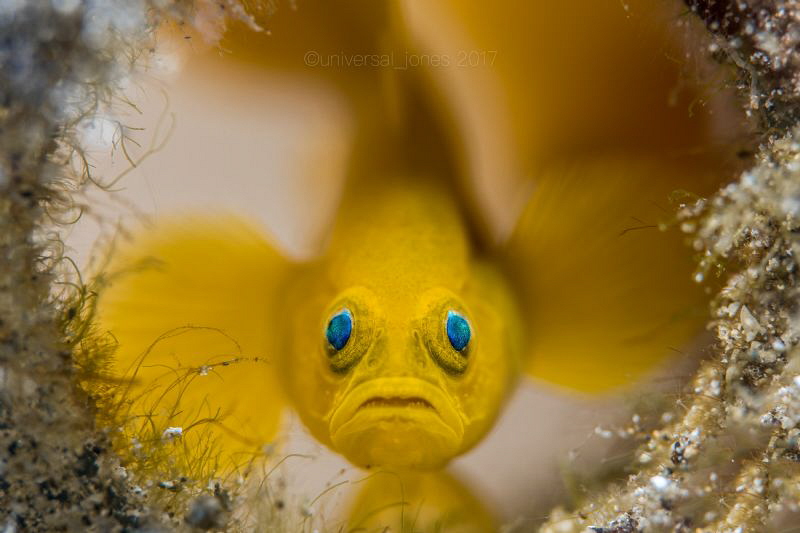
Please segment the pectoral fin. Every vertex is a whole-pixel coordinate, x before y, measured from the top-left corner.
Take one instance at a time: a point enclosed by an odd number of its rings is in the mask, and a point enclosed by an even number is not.
[[[181,440],[188,466],[198,467],[201,462],[209,471],[230,471],[262,453],[264,446],[274,438],[285,402],[275,370],[281,332],[275,307],[278,289],[292,267],[256,229],[236,219],[190,219],[158,227],[144,239],[118,254],[110,270],[109,282],[98,303],[98,324],[119,340],[112,371],[120,378],[116,396],[126,435],[145,445],[154,441]]]
[[[607,157],[553,166],[537,176],[532,196],[508,246],[506,259],[516,281],[526,312],[527,370],[532,376],[583,391],[601,391],[627,384],[680,351],[702,331],[707,312],[703,288],[692,281],[693,257],[675,221],[675,207],[669,197],[680,190],[708,193],[710,179],[695,168],[666,164],[663,158]]]

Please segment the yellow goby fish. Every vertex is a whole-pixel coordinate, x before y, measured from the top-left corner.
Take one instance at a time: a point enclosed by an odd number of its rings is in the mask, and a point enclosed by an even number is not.
[[[287,260],[257,230],[233,219],[191,219],[155,232],[119,264],[142,266],[121,274],[102,295],[99,320],[120,342],[115,364],[130,380],[130,396],[145,426],[158,419],[160,426],[189,427],[198,420],[208,420],[225,454],[245,460],[274,438],[278,415],[288,400],[316,438],[360,466],[378,465],[429,469],[438,467],[474,446],[490,429],[525,364],[552,380],[592,392],[627,383],[698,332],[698,295],[693,295],[687,271],[675,267],[674,254],[681,253],[679,237],[656,231],[624,233],[628,217],[602,212],[626,193],[645,194],[627,183],[633,170],[649,177],[673,171],[607,160],[562,171],[535,194],[507,251],[490,255],[476,245],[458,202],[443,180],[407,175],[387,176],[349,188],[324,256],[305,265]],[[636,195],[630,200],[634,215],[651,208]],[[539,216],[564,217],[557,232]],[[587,223],[576,223],[573,209],[591,217]],[[598,192],[613,186],[605,198]]]
[[[484,237],[464,186],[432,91],[416,81],[397,85],[405,100],[401,125],[381,134],[382,117],[364,127],[351,178],[323,253],[311,262],[291,261],[260,230],[236,219],[197,218],[162,225],[115,259],[114,274],[99,303],[99,323],[120,341],[113,368],[125,384],[119,392],[128,414],[127,435],[170,436],[170,428],[180,428],[188,455],[202,454],[212,442],[222,471],[248,462],[274,440],[282,410],[292,406],[316,438],[360,467],[383,466],[423,470],[436,469],[476,445],[492,427],[522,372],[579,390],[597,392],[629,383],[697,334],[703,319],[703,293],[689,282],[690,260],[677,231],[659,232],[654,226],[671,216],[665,206],[670,193],[681,188],[703,192],[697,169],[644,150],[638,156],[612,149],[548,163],[535,170],[533,191],[509,241],[500,247]]]

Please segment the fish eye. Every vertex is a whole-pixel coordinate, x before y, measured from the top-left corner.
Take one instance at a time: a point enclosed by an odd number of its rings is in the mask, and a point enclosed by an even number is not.
[[[456,351],[461,352],[466,349],[471,337],[471,330],[468,320],[463,316],[453,310],[447,311],[446,328],[446,333],[452,347]]]
[[[448,291],[443,290],[433,290],[423,296],[420,302],[421,307],[420,314],[424,316],[423,325],[423,333],[424,343],[433,361],[443,370],[452,377],[458,377],[464,375],[475,352],[477,337],[473,325],[468,317],[469,313],[459,299]]]
[[[339,351],[343,349],[347,344],[351,335],[353,327],[353,319],[351,311],[345,308],[334,315],[329,321],[326,330],[326,337],[329,344],[334,350]]]
[[[370,349],[376,334],[376,322],[380,316],[380,309],[373,294],[363,287],[352,287],[339,294],[321,317],[317,327],[324,331],[324,335],[317,336],[324,360],[335,374],[344,375],[355,366]]]

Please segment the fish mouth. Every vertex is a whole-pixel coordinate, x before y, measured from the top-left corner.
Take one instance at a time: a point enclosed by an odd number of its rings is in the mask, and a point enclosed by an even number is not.
[[[460,448],[464,434],[464,424],[453,403],[444,390],[422,379],[403,377],[373,378],[356,386],[345,395],[330,416],[329,425],[331,440],[335,448],[356,464],[432,467],[442,464],[454,456]],[[417,449],[428,449],[423,453],[415,453]]]
[[[392,396],[375,396],[367,400],[360,405],[359,410],[372,407],[388,407],[432,409],[435,411],[435,407],[430,402],[424,398],[419,396],[406,397]]]

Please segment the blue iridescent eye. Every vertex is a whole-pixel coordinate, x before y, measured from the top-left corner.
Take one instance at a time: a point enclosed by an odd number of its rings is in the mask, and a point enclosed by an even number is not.
[[[348,341],[351,335],[353,326],[353,321],[351,312],[347,309],[343,309],[332,317],[328,323],[326,331],[326,337],[331,347],[338,351],[344,348]]]
[[[448,338],[453,348],[457,351],[462,352],[467,346],[471,337],[471,332],[469,323],[466,318],[454,311],[450,310],[447,314],[446,330]]]

